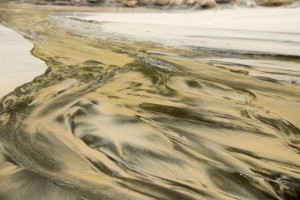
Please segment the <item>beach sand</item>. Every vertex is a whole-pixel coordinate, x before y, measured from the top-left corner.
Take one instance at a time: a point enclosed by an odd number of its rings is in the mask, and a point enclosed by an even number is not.
[[[215,199],[288,200],[300,198],[300,147],[300,111],[299,58],[294,51],[287,52],[278,44],[279,49],[270,47],[261,51],[261,55],[250,49],[256,43],[264,47],[259,41],[263,30],[247,30],[249,34],[244,34],[243,43],[237,47],[244,48],[246,52],[227,51],[224,44],[219,51],[215,45],[213,50],[189,48],[178,44],[176,48],[156,44],[159,40],[133,40],[126,40],[128,30],[121,26],[129,24],[143,32],[140,26],[146,18],[133,18],[141,23],[132,24],[132,16],[143,16],[147,14],[107,14],[108,19],[117,21],[116,16],[124,16],[115,35],[105,31],[106,25],[114,27],[114,23],[97,23],[71,19],[75,16],[102,16],[102,14],[80,14],[76,8],[63,8],[10,5],[14,9],[2,15],[5,22],[34,42],[35,48],[32,53],[46,62],[49,67],[46,73],[11,93],[0,100],[0,195],[1,199],[64,200],[100,199],[122,200],[143,199],[188,200],[197,199],[210,200]],[[176,19],[172,26],[184,32],[179,37],[185,44],[186,29],[177,17],[162,19],[158,23],[164,26]],[[175,32],[169,29],[170,39],[159,32],[159,36],[172,46]],[[258,31],[258,39],[250,41],[253,32]],[[298,39],[286,36],[285,40],[290,40],[296,43]],[[145,25],[154,30],[160,25]],[[297,13],[290,20],[298,20]],[[269,30],[278,35],[279,30]],[[230,31],[220,42],[230,36]],[[199,12],[187,15],[203,15]],[[293,32],[290,26],[286,34]],[[230,43],[229,48],[237,46]],[[264,36],[262,40],[271,39]],[[144,36],[140,34],[131,37]]]

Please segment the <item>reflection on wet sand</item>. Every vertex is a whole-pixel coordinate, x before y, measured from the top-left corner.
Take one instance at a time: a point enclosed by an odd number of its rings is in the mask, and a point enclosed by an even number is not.
[[[132,43],[111,39],[106,40],[83,37],[78,33],[62,28],[58,29],[56,22],[46,17],[54,10],[27,7],[20,11],[2,12],[1,19],[33,41],[36,45],[33,53],[45,61],[49,67],[45,74],[38,77],[33,81],[18,88],[1,100],[0,109],[0,199],[181,199],[299,199],[300,195],[300,148],[300,124],[299,119],[300,105],[300,88],[298,83],[271,81],[267,78],[277,79],[268,71],[264,71],[264,79],[253,75],[247,67],[231,60],[229,65],[230,56],[219,53],[219,60],[215,59],[216,55],[208,51],[181,50],[140,43]],[[270,55],[254,55],[242,54],[235,57],[256,61],[248,63],[254,71],[261,68],[256,66],[257,60],[275,62],[283,59]],[[284,57],[287,64],[299,63],[299,58]],[[289,73],[298,78],[299,68],[294,71],[284,72],[287,77]],[[31,15],[33,18],[22,18],[21,15]],[[202,59],[210,56],[215,58],[208,61]]]

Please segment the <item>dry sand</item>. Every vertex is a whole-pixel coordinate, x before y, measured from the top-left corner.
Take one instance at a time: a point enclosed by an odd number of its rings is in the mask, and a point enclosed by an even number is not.
[[[0,26],[0,42],[1,46],[0,51],[0,73],[1,77],[0,82],[0,97],[2,97],[6,94],[10,92],[15,88],[20,85],[30,81],[35,77],[44,72],[46,67],[45,63],[41,60],[31,55],[30,51],[34,45],[25,39],[20,35],[14,31],[1,25]]]

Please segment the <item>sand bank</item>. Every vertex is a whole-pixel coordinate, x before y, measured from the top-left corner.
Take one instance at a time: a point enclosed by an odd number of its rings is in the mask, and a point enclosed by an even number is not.
[[[33,44],[32,44],[20,35],[14,31],[1,25],[0,26],[0,42],[1,46],[0,51],[0,76],[1,74],[0,83],[0,98],[6,94],[10,92],[15,88],[20,85],[30,81],[35,77],[45,71],[46,67],[45,63],[41,60],[31,55],[30,51],[33,47]]]

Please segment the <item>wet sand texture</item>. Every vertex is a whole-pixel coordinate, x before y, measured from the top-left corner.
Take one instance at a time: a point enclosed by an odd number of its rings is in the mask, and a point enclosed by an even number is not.
[[[295,200],[300,198],[300,158],[299,154],[300,134],[300,88],[299,83],[286,81],[290,76],[299,77],[298,57],[286,55],[256,54],[249,52],[234,52],[228,54],[223,51],[216,51],[173,48],[107,37],[102,39],[91,34],[98,31],[94,24],[90,37],[78,29],[89,30],[90,23],[80,22],[69,24],[69,19],[48,17],[50,13],[61,11],[58,10],[24,7],[21,11],[5,13],[5,21],[17,30],[24,29],[24,35],[32,40],[36,46],[33,53],[45,61],[49,67],[46,73],[0,100],[0,197],[7,200],[108,199],[160,199],[169,200],[208,199]],[[286,63],[290,70],[279,67],[277,63]],[[20,17],[20,13],[33,17],[29,19]],[[263,67],[259,64],[268,62]],[[26,32],[29,26],[31,32]]]

